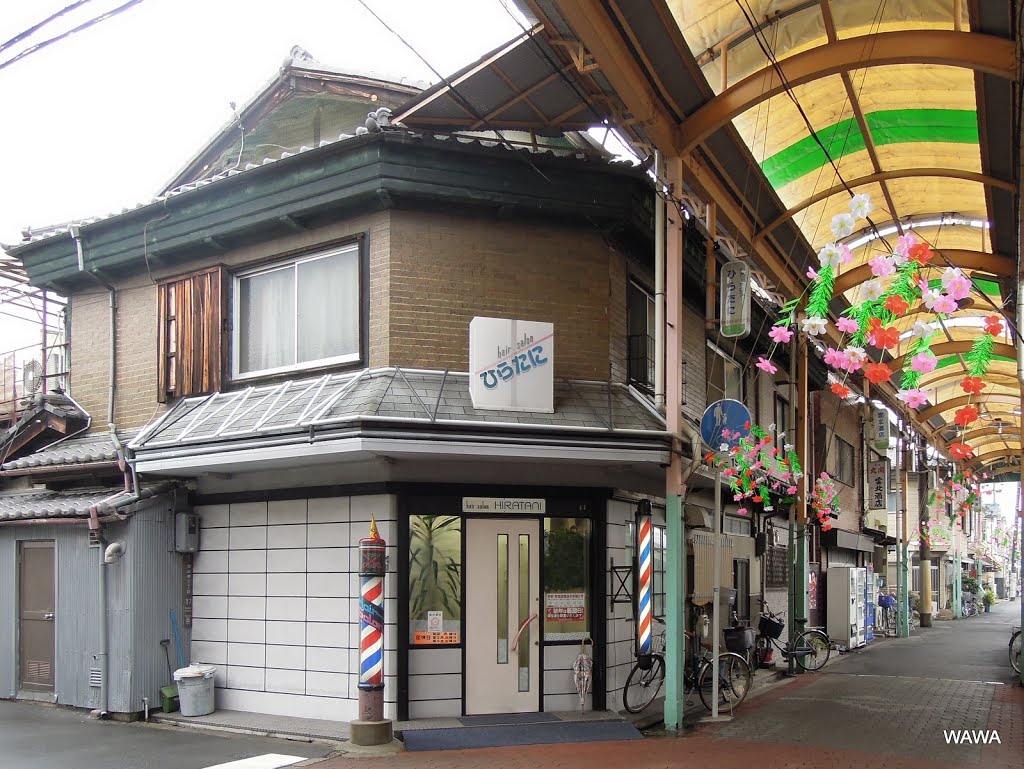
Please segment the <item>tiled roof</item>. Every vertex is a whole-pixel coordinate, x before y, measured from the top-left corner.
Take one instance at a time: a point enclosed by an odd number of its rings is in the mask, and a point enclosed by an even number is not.
[[[111,462],[117,459],[116,450],[109,434],[104,432],[64,440],[31,454],[5,463],[1,466],[4,471],[32,468],[100,462]],[[125,444],[135,435],[137,431],[119,433],[119,437]]]
[[[101,514],[110,511],[119,500],[113,497],[124,490],[118,487],[93,487],[67,491],[39,490],[0,492],[0,521],[51,518],[70,518],[87,517],[91,506],[110,500],[106,505],[100,507]],[[165,482],[151,485],[143,485],[139,496],[140,502],[168,490],[173,484]]]
[[[624,431],[641,431],[661,435],[665,431],[664,422],[642,398],[622,384],[562,380],[554,382],[554,413],[475,410],[469,392],[468,374],[387,368],[298,380],[184,400],[138,435],[130,447],[139,450],[180,444],[213,443],[243,437],[306,432],[371,418],[417,423],[486,427],[529,428],[568,432],[582,428],[597,429],[612,435]]]

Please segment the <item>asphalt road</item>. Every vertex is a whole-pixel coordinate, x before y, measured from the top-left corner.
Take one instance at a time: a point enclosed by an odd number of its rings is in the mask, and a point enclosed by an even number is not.
[[[199,769],[270,753],[308,758],[325,756],[332,752],[331,745],[137,723],[124,723],[94,720],[82,711],[33,703],[0,700],[0,768],[5,769]]]

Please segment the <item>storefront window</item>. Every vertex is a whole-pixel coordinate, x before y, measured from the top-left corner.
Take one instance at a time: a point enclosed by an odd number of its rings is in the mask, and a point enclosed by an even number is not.
[[[544,641],[578,640],[589,637],[590,601],[590,545],[591,521],[583,518],[549,518],[544,521],[544,592],[545,598]]]
[[[409,592],[410,643],[417,646],[459,643],[462,601],[461,586],[461,547],[462,541],[461,518],[457,516],[416,516],[410,517]]]

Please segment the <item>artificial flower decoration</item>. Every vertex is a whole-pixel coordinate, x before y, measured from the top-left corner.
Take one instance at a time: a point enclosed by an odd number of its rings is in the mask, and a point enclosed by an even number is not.
[[[1002,319],[998,316],[987,316],[985,319],[985,333],[995,336],[997,336],[1002,333],[1003,329]]]
[[[894,327],[884,327],[880,326],[868,333],[868,342],[879,349],[891,349],[898,346],[900,334],[898,330]]]
[[[986,385],[982,378],[977,376],[967,376],[962,380],[960,384],[965,393],[977,395],[981,394]]]
[[[928,310],[933,310],[936,302],[942,294],[936,289],[926,289],[922,291],[921,297],[923,303]]]
[[[768,332],[769,337],[777,344],[783,344],[788,343],[792,340],[793,333],[786,325],[774,325]]]
[[[896,254],[905,257],[909,256],[909,249],[918,242],[915,235],[908,233],[900,236],[897,240],[896,246],[894,250]]]
[[[879,255],[868,261],[873,275],[880,278],[884,278],[894,274],[896,271],[896,266],[893,259],[884,255]]]
[[[843,334],[856,333],[859,329],[859,325],[853,319],[846,317],[840,317],[836,324],[838,330]]]
[[[822,531],[827,531],[831,529],[831,521],[839,517],[838,492],[833,481],[827,472],[822,472],[819,477],[815,479],[815,483],[810,495],[811,508],[821,525]]]
[[[846,357],[844,353],[839,351],[832,347],[828,347],[823,357],[823,359],[826,364],[835,368],[845,368]]]
[[[852,373],[859,370],[867,361],[867,356],[866,351],[861,347],[851,346],[846,348],[844,352],[846,359],[844,369]]]
[[[908,256],[910,260],[915,262],[919,266],[923,267],[930,261],[933,255],[930,246],[926,243],[917,241],[908,249]]]
[[[863,219],[869,216],[873,209],[869,195],[867,193],[855,195],[850,199],[849,204],[850,211],[852,216],[857,219]]]
[[[877,385],[884,381],[888,381],[893,372],[885,363],[871,363],[864,366],[865,376],[870,382]]]
[[[862,289],[865,301],[872,302],[877,301],[885,293],[885,289],[880,279],[872,279],[864,283]]]
[[[838,270],[842,260],[843,253],[832,241],[824,245],[818,253],[819,263],[821,267],[830,266],[834,271]]]
[[[978,416],[978,410],[976,406],[969,404],[957,410],[956,409],[954,423],[960,426],[965,427],[977,420]]]
[[[923,390],[916,388],[900,390],[897,395],[898,399],[906,403],[911,408],[917,408],[927,403],[928,399],[927,393]]]
[[[922,320],[917,320],[912,327],[912,336],[919,338],[926,338],[931,336],[935,332],[935,328],[932,324]]]
[[[968,297],[971,291],[972,283],[967,277],[960,273],[948,282],[945,287],[947,295],[949,295],[951,299],[959,301]]]
[[[922,374],[926,374],[932,372],[936,367],[938,362],[936,357],[928,353],[920,353],[913,356],[911,360],[911,369]]]
[[[818,274],[813,267],[809,267],[806,273],[807,277],[811,280],[815,280],[818,278]]]
[[[816,336],[824,334],[826,330],[827,324],[826,320],[821,317],[808,317],[803,320],[802,325],[804,332],[811,336]]]
[[[831,230],[833,234],[837,239],[849,236],[853,232],[855,224],[854,214],[849,213],[841,213],[834,216],[831,221]]]
[[[759,356],[756,367],[769,374],[775,374],[777,371],[777,367],[773,363],[762,356]]]
[[[792,447],[787,445],[785,454],[776,447],[776,438],[756,425],[751,427],[748,422],[746,427],[750,432],[744,435],[736,431],[722,430],[722,437],[736,442],[731,451],[731,459],[736,466],[724,469],[723,475],[728,481],[733,494],[733,500],[742,504],[746,500],[763,503],[765,510],[773,510],[773,503],[792,501],[792,495],[796,492],[795,486],[790,486],[791,491],[782,494],[782,484],[802,477],[802,469]],[[722,459],[709,455],[708,461],[714,465],[722,465]],[[774,434],[775,426],[770,425],[768,430]]]
[[[831,391],[836,395],[844,399],[850,396],[851,392],[850,388],[840,383],[836,382],[831,385]]]
[[[886,298],[883,307],[898,316],[905,314],[909,308],[909,303],[901,296],[897,294],[892,294]]]
[[[945,289],[952,280],[962,275],[962,272],[957,268],[952,266],[948,266],[941,277],[941,285]]]
[[[933,303],[932,310],[937,314],[950,314],[955,313],[959,306],[952,296],[948,294],[939,294]]]

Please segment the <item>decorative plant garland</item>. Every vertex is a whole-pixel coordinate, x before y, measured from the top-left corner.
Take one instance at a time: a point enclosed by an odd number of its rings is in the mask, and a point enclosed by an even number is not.
[[[865,349],[869,345],[892,357],[902,338],[894,322],[922,304],[941,321],[959,309],[959,305],[971,292],[973,282],[956,267],[948,267],[934,289],[922,272],[934,256],[930,246],[911,233],[900,236],[891,255],[879,254],[868,261],[873,277],[862,284],[863,300],[849,307],[835,323],[841,339],[839,348],[828,347],[823,360],[840,374],[830,390],[842,399],[852,394],[845,382],[850,375],[859,372],[873,385],[889,381],[896,372],[884,360],[873,361]],[[708,464],[721,466],[723,454],[736,464],[723,471],[742,514],[748,514],[747,502],[762,503],[764,511],[773,511],[776,504],[793,502],[802,470],[792,446],[777,449],[773,424],[767,431],[747,423],[748,434],[722,432],[725,439],[737,445],[722,444],[719,455],[711,451],[706,457]],[[806,271],[811,282],[803,294],[782,304],[780,317],[768,332],[773,343],[766,356],[759,356],[755,367],[771,376],[778,371],[771,359],[779,345],[791,342],[795,330],[797,309],[807,295],[800,330],[811,338],[825,334],[829,315],[839,269],[853,260],[852,251],[841,239],[851,235],[859,221],[868,217],[873,208],[868,194],[857,194],[849,200],[849,213],[836,214],[830,223],[834,239],[818,250],[819,268]],[[897,397],[913,410],[928,404],[928,393],[919,387],[921,377],[937,368],[938,360],[931,351],[932,340],[939,328],[932,322],[918,319],[911,328],[913,338],[903,355]],[[994,357],[995,337],[1004,330],[1000,316],[985,317],[985,331],[964,357],[968,373],[959,384],[969,397],[967,404],[955,412],[955,424],[965,429],[978,419],[978,409],[971,401],[985,389],[984,375]],[[833,479],[823,471],[816,480],[810,495],[811,510],[825,531],[840,511]],[[974,448],[958,440],[948,446],[951,457],[961,460],[974,456]],[[961,516],[981,498],[972,490],[955,513]],[[966,489],[970,473],[955,483]]]

